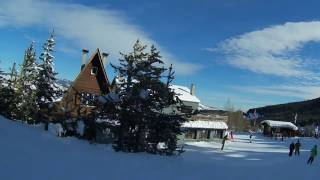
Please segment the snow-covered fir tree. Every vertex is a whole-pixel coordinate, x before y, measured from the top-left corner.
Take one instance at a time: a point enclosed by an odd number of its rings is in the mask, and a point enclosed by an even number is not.
[[[4,115],[5,111],[4,113],[4,108],[5,108],[3,104],[5,101],[5,97],[7,96],[4,96],[4,87],[5,89],[3,74],[3,72],[0,68],[0,114]]]
[[[173,91],[169,87],[170,84],[173,78],[172,68],[170,69],[169,76],[166,76],[168,82],[163,82],[165,79],[164,72],[167,70],[162,66],[164,65],[159,52],[153,45],[149,53],[145,53],[146,47],[138,41],[133,45],[133,52],[126,54],[120,54],[124,57],[120,61],[120,65],[118,66],[112,65],[121,78],[125,79],[118,87],[119,96],[120,100],[119,107],[117,112],[118,116],[115,120],[120,124],[115,127],[117,139],[114,144],[115,150],[134,152],[144,151],[156,153],[164,150],[157,149],[160,142],[165,144],[165,150],[167,154],[172,154],[176,147],[177,136],[180,132],[180,125],[185,119],[178,115],[168,114],[163,113],[163,109],[176,103]]]
[[[23,63],[21,66],[21,71],[19,76],[17,80],[17,87],[15,99],[16,110],[18,115],[18,118],[22,120],[26,121],[30,123],[35,123],[36,117],[38,111],[38,107],[36,101],[36,88],[35,84],[37,84],[38,70],[39,68],[36,61],[36,55],[34,46],[34,42],[32,42],[30,46],[26,49],[24,57]]]
[[[56,81],[57,81],[56,77],[57,73],[54,70],[54,57],[52,54],[54,51],[55,42],[54,37],[54,32],[52,32],[49,38],[46,43],[42,46],[43,50],[40,56],[39,72],[37,77],[36,90],[37,104],[40,109],[40,113],[38,114],[42,117],[38,117],[40,121],[48,118],[49,114],[52,109],[54,99],[60,94],[60,90],[58,88]],[[47,121],[44,122],[47,123]]]
[[[17,72],[15,62],[10,70],[10,78],[8,79],[2,79],[3,81],[1,86],[0,87],[0,113],[6,117],[12,119],[16,118],[15,117],[15,115],[13,111],[15,108],[14,102],[15,92],[15,86],[16,76]]]
[[[15,115],[13,112],[13,109],[16,108],[12,105],[14,105],[14,100],[15,94],[14,89],[9,86],[5,86],[7,87],[2,87],[0,90],[0,113],[6,117],[12,119],[14,119]]]
[[[165,143],[165,153],[170,154],[176,149],[177,139],[177,135],[180,134],[180,129],[181,123],[186,120],[179,115],[175,114],[167,114],[163,111],[165,108],[178,103],[173,90],[169,88],[171,83],[174,78],[173,73],[172,64],[169,69],[168,76],[165,76],[164,74],[166,70],[163,66],[163,62],[161,59],[160,52],[152,45],[146,61],[140,63],[140,71],[137,77],[139,83],[139,87],[143,87],[140,91],[140,96],[142,99],[141,103],[143,108],[144,116],[143,118],[147,126],[146,131],[146,141],[148,145],[148,151],[155,153],[164,150],[157,147],[159,143]],[[164,84],[163,80],[167,80]]]
[[[3,72],[0,68],[0,89],[4,87],[4,81]]]
[[[133,52],[126,54],[121,54],[123,58],[119,60],[121,61],[119,66],[111,65],[118,73],[120,77],[124,78],[124,82],[120,84],[117,91],[121,100],[119,104],[118,118],[119,125],[116,129],[115,134],[116,132],[117,139],[114,144],[115,150],[134,152],[143,151],[143,139],[138,139],[138,138],[142,132],[143,119],[141,117],[141,112],[139,108],[140,105],[139,100],[140,102],[139,90],[137,87],[138,82],[134,78],[138,72],[138,68],[137,65],[139,61],[145,61],[147,58],[147,53],[144,52],[146,46],[141,45],[138,40],[133,47]]]

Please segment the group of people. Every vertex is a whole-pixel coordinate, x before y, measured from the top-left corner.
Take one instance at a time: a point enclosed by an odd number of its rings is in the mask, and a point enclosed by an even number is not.
[[[289,157],[291,157],[294,151],[295,156],[296,155],[300,155],[300,150],[301,144],[299,140],[295,143],[293,142],[292,142],[289,147]]]
[[[299,138],[296,143],[294,142],[291,143],[289,147],[289,156],[290,158],[293,154],[294,152],[294,155],[300,155],[300,150],[301,144],[299,140]],[[307,164],[311,165],[312,164],[314,160],[317,155],[317,145],[314,145],[311,150],[310,152],[310,156],[307,162]],[[228,140],[228,136],[230,136],[230,139],[233,140],[233,134],[231,130],[230,134],[225,134],[222,140],[222,144],[221,151],[222,149],[223,151],[226,140]],[[251,144],[253,136],[252,133],[250,133],[249,137],[249,141]]]
[[[300,150],[301,144],[299,140],[296,143],[292,142],[289,147],[289,156],[290,158],[293,154],[294,153],[296,155],[300,155]],[[317,155],[317,145],[314,145],[311,150],[310,152],[310,156],[307,162],[307,164],[311,165],[312,164],[314,160]]]

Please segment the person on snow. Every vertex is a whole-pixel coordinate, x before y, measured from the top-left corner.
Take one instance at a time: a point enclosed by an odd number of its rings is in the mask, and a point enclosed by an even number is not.
[[[289,157],[291,157],[295,148],[295,144],[296,143],[292,142],[289,147]]]
[[[300,155],[300,149],[301,143],[299,142],[299,138],[298,140],[295,144],[295,155]]]
[[[312,149],[311,148],[310,156],[307,162],[307,164],[311,164],[310,165],[313,163],[314,159],[317,154],[317,145],[314,145]]]
[[[252,142],[252,136],[253,136],[251,132],[250,133],[249,140],[251,144]]]
[[[233,140],[234,139],[233,136],[233,131],[230,131],[230,139]]]
[[[225,149],[224,148],[225,142],[228,138],[228,135],[227,134],[223,137],[221,150]]]

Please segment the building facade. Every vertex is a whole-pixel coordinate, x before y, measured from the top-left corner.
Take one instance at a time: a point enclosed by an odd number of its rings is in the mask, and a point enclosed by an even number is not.
[[[294,124],[290,122],[280,121],[269,120],[265,120],[260,123],[263,129],[263,134],[269,136],[289,136],[289,137],[296,136],[298,132],[298,127],[294,125]]]
[[[104,67],[103,59],[108,55],[104,53],[100,53],[98,48],[91,56],[88,61],[86,57],[88,50],[83,50],[82,64],[81,69],[79,74],[64,94],[61,99],[56,102],[54,111],[52,113],[53,117],[57,119],[75,119],[80,117],[89,115],[91,111],[95,108],[95,101],[99,96],[104,95],[110,93],[111,89],[109,81],[106,73]]]

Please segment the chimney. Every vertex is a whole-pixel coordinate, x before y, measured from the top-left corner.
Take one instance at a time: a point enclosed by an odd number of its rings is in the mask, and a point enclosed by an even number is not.
[[[87,55],[89,51],[86,49],[82,49],[82,60],[81,71],[82,71],[86,64],[87,59]]]
[[[190,93],[191,95],[195,96],[195,85],[193,83],[191,84]]]
[[[110,55],[107,53],[102,53],[103,66],[105,66],[107,62],[107,57]]]

